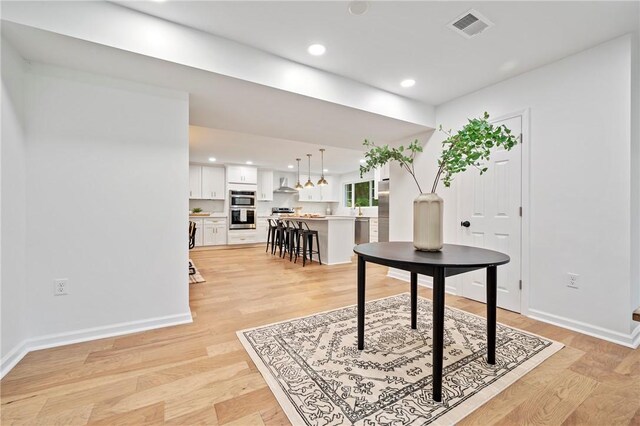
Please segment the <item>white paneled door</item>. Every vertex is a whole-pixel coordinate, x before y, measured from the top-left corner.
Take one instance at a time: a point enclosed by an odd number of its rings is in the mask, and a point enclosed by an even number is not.
[[[521,187],[522,177],[521,154],[522,150],[520,142],[510,151],[499,148],[492,152],[487,172],[480,176],[479,171],[473,167],[456,179],[460,189],[459,213],[461,244],[495,250],[508,254],[511,259],[510,263],[498,267],[498,280],[497,303],[499,307],[520,313],[521,247]],[[461,275],[462,287],[462,296],[486,302],[486,273],[484,269]],[[522,131],[522,116],[518,115],[504,120],[493,122],[497,125],[505,125],[518,137]]]

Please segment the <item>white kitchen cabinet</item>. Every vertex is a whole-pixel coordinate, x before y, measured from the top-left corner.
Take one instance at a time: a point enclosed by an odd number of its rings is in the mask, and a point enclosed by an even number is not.
[[[269,170],[261,170],[258,172],[258,176],[257,197],[258,201],[273,201],[273,192],[274,188],[273,181],[274,178],[273,171]]]
[[[328,185],[318,186],[317,181],[321,178],[318,176],[311,176],[311,180],[314,184],[314,187],[310,188],[304,188],[299,191],[298,201],[303,202],[339,202],[339,185],[335,177],[325,176],[325,179],[329,182]]]
[[[328,185],[322,186],[321,189],[321,201],[326,202],[339,202],[340,198],[339,191],[340,186],[337,178],[330,176],[325,176],[325,178],[328,182]]]
[[[369,223],[370,228],[369,237],[369,242],[378,242],[378,219],[376,218],[370,218]]]
[[[228,244],[232,245],[239,244],[249,244],[256,243],[257,237],[257,233],[255,229],[251,230],[230,230],[228,234]]]
[[[257,184],[257,168],[253,167],[239,166],[227,166],[227,180],[229,183],[252,184]]]
[[[201,198],[215,200],[225,200],[225,170],[221,167],[214,167],[202,166],[202,189]]]
[[[225,245],[227,242],[227,238],[226,219],[212,218],[210,219],[204,219],[203,242],[203,246],[221,245]]]
[[[261,243],[266,243],[269,225],[268,224],[268,219],[265,217],[258,217],[256,225],[256,242]]]
[[[389,180],[390,178],[390,162],[389,162],[380,167],[380,168],[378,180]]]
[[[202,198],[202,166],[190,165],[189,168],[189,199],[198,199]]]
[[[196,247],[203,246],[204,244],[204,223],[203,219],[194,218],[189,218],[190,221],[196,223],[195,244]]]
[[[311,180],[314,184],[314,186],[309,188],[304,188],[298,191],[298,200],[301,202],[317,202],[321,201],[321,187],[317,187],[317,182],[320,178],[317,176],[311,176]],[[300,179],[303,186],[308,181],[305,179]]]
[[[389,163],[386,164],[378,168],[374,168],[374,194],[373,198],[378,200],[378,183],[383,180],[389,180]]]
[[[225,184],[224,169],[220,167],[212,167],[196,165],[189,165],[189,199],[200,199],[225,200]]]

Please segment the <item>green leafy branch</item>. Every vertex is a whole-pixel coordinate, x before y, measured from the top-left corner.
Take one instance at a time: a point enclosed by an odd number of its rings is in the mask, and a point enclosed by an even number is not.
[[[378,146],[371,141],[365,140],[362,144],[369,149],[365,154],[365,163],[360,166],[360,178],[366,173],[391,161],[395,161],[412,176],[420,192],[422,192],[420,185],[415,175],[414,162],[415,157],[418,152],[422,152],[423,149],[417,140],[409,144],[407,148],[403,146],[396,148],[389,147],[388,145]]]
[[[488,170],[484,163],[490,159],[491,150],[497,147],[501,147],[508,151],[518,143],[517,139],[505,125],[496,126],[488,122],[489,115],[486,111],[481,118],[469,119],[467,124],[455,134],[450,130],[443,130],[442,126],[438,129],[446,134],[447,138],[442,142],[443,148],[441,155],[438,161],[438,169],[432,187],[431,192],[435,193],[439,182],[442,181],[446,188],[450,186],[455,175],[473,166],[479,170],[481,175]],[[360,167],[360,176],[391,161],[395,161],[412,176],[420,192],[422,191],[415,174],[414,163],[415,157],[418,152],[422,152],[422,148],[416,140],[407,147],[390,148],[388,145],[378,146],[367,140],[362,144],[369,149],[365,154],[365,164]]]
[[[482,118],[469,119],[467,124],[455,134],[450,130],[446,131],[440,126],[439,130],[445,133],[448,137],[442,142],[443,150],[438,163],[439,168],[432,187],[432,192],[435,192],[440,179],[446,187],[450,187],[452,181],[455,174],[466,171],[468,167],[472,166],[478,169],[481,175],[487,171],[487,167],[482,164],[490,160],[491,149],[502,146],[507,151],[512,149],[518,142],[516,138],[507,127],[503,125],[495,126],[488,121],[489,115],[486,111]]]

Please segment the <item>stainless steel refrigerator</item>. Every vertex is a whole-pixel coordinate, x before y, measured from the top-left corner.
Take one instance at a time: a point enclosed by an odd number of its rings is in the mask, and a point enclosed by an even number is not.
[[[389,240],[389,180],[378,181],[378,242],[388,242]]]

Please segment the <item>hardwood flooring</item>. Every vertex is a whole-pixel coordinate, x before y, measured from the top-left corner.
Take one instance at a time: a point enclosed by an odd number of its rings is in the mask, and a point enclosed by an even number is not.
[[[277,425],[289,423],[260,374],[236,338],[235,330],[266,324],[356,303],[356,265],[320,266],[315,263],[304,268],[266,253],[260,248],[192,250],[191,256],[207,282],[189,286],[194,323],[190,324],[33,352],[27,355],[1,382],[1,424],[43,424],[140,425],[144,424]],[[462,421],[463,425],[567,424],[580,425],[640,424],[640,352],[533,320],[499,309],[497,321],[563,342],[566,347]],[[409,291],[409,284],[386,277],[386,268],[368,264],[367,300]],[[484,316],[484,305],[447,294],[447,304]],[[419,288],[420,296],[431,297],[429,289]]]

